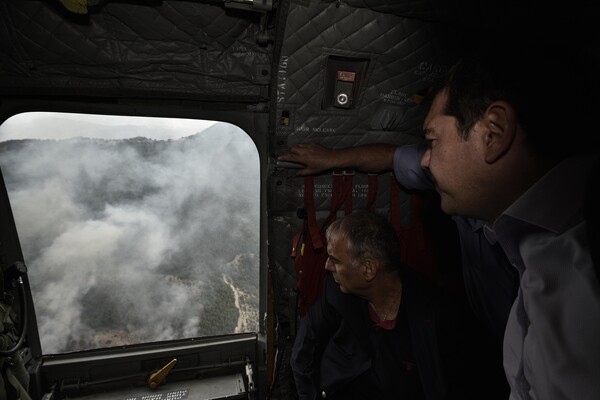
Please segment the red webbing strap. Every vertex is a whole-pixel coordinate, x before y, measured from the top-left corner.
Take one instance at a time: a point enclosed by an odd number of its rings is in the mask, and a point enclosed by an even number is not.
[[[344,183],[344,177],[342,172],[334,171],[332,175],[332,187],[330,203],[330,215],[328,219],[329,221],[330,217],[333,220],[337,213],[337,211],[343,202],[344,194],[345,194],[343,189]]]
[[[393,172],[390,176],[390,220],[399,239],[402,235],[400,223],[400,217],[399,194],[399,185]],[[401,250],[405,247],[401,244]]]
[[[352,212],[352,205],[353,173],[350,173],[338,171],[334,171],[332,175],[332,187],[330,209],[330,214],[321,226],[321,229],[325,229],[332,221],[336,219],[338,210],[343,203],[344,205],[344,210],[346,215]]]
[[[297,303],[296,307],[298,316],[302,317],[319,296],[321,291],[322,284],[325,274],[324,266],[327,253],[324,247],[325,239],[318,227],[316,220],[316,212],[314,200],[314,181],[313,176],[306,176],[304,179],[304,203],[305,213],[302,227],[294,238],[292,257],[294,257],[294,262],[296,273]]]
[[[294,258],[295,258],[297,254],[297,249],[301,238],[304,231],[304,229],[302,228],[295,234],[293,239],[291,257]]]
[[[314,183],[313,176],[305,176],[304,181],[304,203],[310,237],[314,248],[317,249],[323,247],[316,219],[316,211],[314,201]]]
[[[411,206],[409,213],[411,213],[410,217],[411,223],[407,226],[402,226],[401,220],[400,199],[400,190],[399,185],[393,173],[391,174],[390,189],[391,200],[390,201],[390,217],[392,225],[400,241],[401,262],[409,265],[410,267],[419,269],[420,265],[413,265],[412,262],[415,261],[411,255],[416,249],[413,248],[415,238],[412,237],[411,230],[413,224],[412,205],[413,196],[410,196]]]
[[[344,211],[345,215],[351,214],[353,209],[353,181],[354,171],[343,171],[343,197],[342,201],[344,202]]]
[[[316,220],[316,212],[314,202],[314,181],[313,176],[304,176],[304,197],[305,219],[306,222],[293,238],[291,257],[295,258],[297,254],[297,249],[301,239],[303,238],[305,231],[308,227],[308,236],[309,236],[313,246],[316,249],[323,247]]]
[[[352,179],[353,173],[350,174],[346,172],[340,173],[334,171],[332,181],[332,189],[331,196],[330,213],[323,225],[324,229],[337,217],[337,211],[342,203],[345,204],[345,213],[348,214],[352,212]],[[306,216],[306,220],[308,227],[308,233],[314,249],[319,249],[324,246],[321,238],[320,231],[316,219],[316,210],[314,200],[314,178],[312,175],[304,176],[304,205]],[[298,244],[302,238],[305,228],[304,226],[293,238],[292,253],[292,257],[296,257]]]
[[[366,208],[369,210],[375,209],[376,197],[378,189],[378,174],[368,174],[368,187],[367,200],[367,204]]]

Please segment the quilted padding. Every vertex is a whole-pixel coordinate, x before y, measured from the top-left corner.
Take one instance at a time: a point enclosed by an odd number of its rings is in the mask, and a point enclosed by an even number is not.
[[[233,17],[221,6],[182,1],[164,1],[151,6],[145,3],[109,2],[99,12],[81,16],[72,14],[62,8],[59,2],[6,0],[0,3],[0,54],[3,60],[0,66],[0,87],[4,92],[34,90],[54,93],[83,94],[93,90],[105,95],[124,96],[140,95],[185,98],[216,99],[220,98],[257,99],[269,82],[270,46],[259,45],[255,37],[258,32],[259,16],[250,12],[239,12]]]
[[[414,95],[430,87],[452,61],[450,44],[452,33],[439,25],[353,7],[336,3],[291,3],[277,73],[277,115],[281,117],[276,127],[277,144],[284,148],[308,139],[317,140],[325,145],[342,147],[371,142],[384,142],[401,143],[408,142],[419,136],[425,107],[419,107],[414,100]],[[323,109],[323,87],[326,83],[326,66],[331,57],[368,60],[367,72],[353,109]]]

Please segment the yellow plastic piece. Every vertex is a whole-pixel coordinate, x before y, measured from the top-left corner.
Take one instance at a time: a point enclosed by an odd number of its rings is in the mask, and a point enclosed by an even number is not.
[[[177,363],[177,359],[173,359],[161,369],[151,374],[148,379],[148,387],[151,389],[155,389],[164,381],[166,377],[175,365]]]

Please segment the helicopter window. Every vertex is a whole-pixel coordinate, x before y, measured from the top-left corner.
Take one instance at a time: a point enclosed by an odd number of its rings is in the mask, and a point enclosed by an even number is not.
[[[43,353],[51,354],[176,339],[258,331],[259,239],[259,216],[260,181],[258,152],[251,138],[241,129],[231,124],[209,121],[54,113],[24,113],[12,117],[0,126],[0,161],[28,271]]]

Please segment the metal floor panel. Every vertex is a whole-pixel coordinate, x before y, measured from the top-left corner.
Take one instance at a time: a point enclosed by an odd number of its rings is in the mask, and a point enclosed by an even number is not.
[[[151,389],[147,387],[141,387],[111,391],[76,397],[67,397],[68,399],[87,400],[209,400],[232,399],[241,399],[246,398],[246,393],[245,386],[242,374],[238,373],[239,374],[211,377],[195,380],[183,381],[165,384],[156,389]]]

